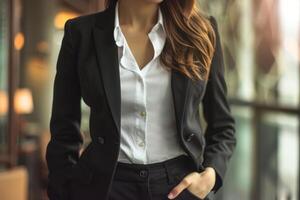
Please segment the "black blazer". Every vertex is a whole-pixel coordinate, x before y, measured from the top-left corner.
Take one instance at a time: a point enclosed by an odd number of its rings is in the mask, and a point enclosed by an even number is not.
[[[49,171],[47,193],[51,200],[67,200],[69,195],[74,196],[70,199],[96,199],[106,199],[111,185],[112,176],[114,175],[120,144],[120,85],[117,47],[113,38],[114,16],[114,4],[106,10],[91,14],[80,16],[66,21],[64,35],[57,61],[53,97],[52,111],[50,125],[51,139],[47,146],[46,159]],[[235,121],[231,113],[227,100],[227,88],[224,78],[224,64],[221,44],[215,17],[209,16],[217,37],[216,49],[212,62],[208,81],[193,81],[175,70],[171,70],[171,83],[177,124],[178,136],[183,149],[190,155],[199,171],[210,165],[217,171],[217,181],[211,193],[215,192],[221,187],[229,160],[232,155],[236,145],[235,130]],[[81,98],[90,108],[90,133],[92,141],[79,157],[79,149],[84,141],[80,133],[81,115]],[[207,127],[205,131],[201,128],[198,109],[202,101],[204,117],[207,123]]]

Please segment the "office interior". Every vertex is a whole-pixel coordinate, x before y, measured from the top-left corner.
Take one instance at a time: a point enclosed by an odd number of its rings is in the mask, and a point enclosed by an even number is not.
[[[300,0],[196,0],[202,10],[212,15],[217,19],[223,48],[228,99],[233,114],[236,120],[236,135],[238,143],[229,165],[224,185],[216,195],[216,200],[295,200],[300,199],[299,190],[299,169],[300,151],[299,147],[300,125]],[[49,123],[51,111],[54,79],[56,62],[64,31],[64,23],[70,18],[104,10],[104,0],[25,0],[0,0],[0,200],[46,200],[47,168],[45,157],[46,146],[50,137]],[[81,129],[85,139],[85,144],[83,148],[90,142],[89,133],[89,107],[82,102],[82,116]],[[198,109],[201,113],[201,104]]]

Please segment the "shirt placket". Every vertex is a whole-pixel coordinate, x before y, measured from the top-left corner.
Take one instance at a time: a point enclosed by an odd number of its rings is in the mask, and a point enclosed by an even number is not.
[[[123,55],[121,59],[121,66],[135,75],[135,104],[136,114],[135,123],[134,144],[134,150],[133,152],[135,160],[135,163],[143,163],[143,164],[147,162],[146,157],[146,125],[147,127],[146,121],[147,117],[146,116],[146,89],[144,77],[142,72],[139,68],[132,54],[131,53],[127,43],[123,38]]]
[[[147,121],[146,98],[145,82],[142,75],[139,73],[137,73],[136,90],[136,109],[137,107],[136,118],[136,145],[138,149],[138,151],[136,151],[136,155],[137,159],[143,163],[147,163],[146,156],[146,137],[147,131],[146,133]]]

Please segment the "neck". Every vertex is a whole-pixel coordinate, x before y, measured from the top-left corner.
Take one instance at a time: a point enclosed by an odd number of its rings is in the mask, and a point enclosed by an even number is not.
[[[156,22],[158,18],[158,12],[159,4],[157,3],[150,3],[143,0],[118,0],[119,20],[120,25],[132,29],[146,30],[147,31],[151,29]]]

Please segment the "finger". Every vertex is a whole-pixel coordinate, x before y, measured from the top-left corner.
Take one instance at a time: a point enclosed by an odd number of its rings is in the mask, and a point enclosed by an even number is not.
[[[168,195],[168,198],[171,199],[175,198],[186,188],[191,184],[190,178],[186,177],[179,183],[179,184],[172,189]]]

